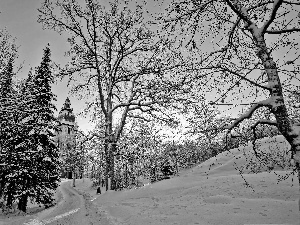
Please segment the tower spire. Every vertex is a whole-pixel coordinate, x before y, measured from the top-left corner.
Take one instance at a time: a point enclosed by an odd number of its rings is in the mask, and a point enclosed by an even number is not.
[[[67,97],[64,104],[63,108],[66,109],[72,109],[70,108],[71,102],[70,104],[70,99]]]
[[[60,121],[64,120],[68,122],[74,123],[75,121],[75,115],[73,113],[73,109],[71,107],[70,99],[67,97],[63,106],[59,113],[58,118]]]

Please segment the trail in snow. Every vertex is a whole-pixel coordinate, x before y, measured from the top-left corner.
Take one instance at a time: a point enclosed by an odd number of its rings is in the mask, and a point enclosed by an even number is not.
[[[52,225],[57,224],[75,225],[92,224],[100,224],[99,222],[101,218],[100,214],[97,213],[97,209],[93,207],[90,200],[88,195],[79,192],[71,186],[71,182],[68,182],[61,184],[60,190],[63,196],[63,200],[56,206],[50,210],[46,210],[37,215],[36,218],[32,219],[22,225],[44,225],[48,224]]]
[[[60,215],[58,215],[52,218],[43,220],[41,221],[37,219],[34,219],[27,223],[24,223],[24,225],[43,225],[51,223],[62,218],[70,215],[78,211],[81,208],[76,208],[78,209],[75,209]]]

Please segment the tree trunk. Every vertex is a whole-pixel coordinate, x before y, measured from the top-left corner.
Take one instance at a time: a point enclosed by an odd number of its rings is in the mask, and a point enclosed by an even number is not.
[[[82,182],[84,182],[84,166],[82,166],[81,169],[81,174]]]
[[[101,171],[99,171],[98,182],[99,186],[102,186],[102,175]]]
[[[73,187],[75,187],[75,170],[73,170]]]
[[[106,159],[105,176],[105,181],[106,191],[108,191],[108,184],[109,186],[108,182],[109,168],[110,163],[109,160],[108,146],[107,141],[104,142],[106,142],[104,147],[105,151]]]
[[[0,198],[1,198],[3,194],[6,181],[4,173],[1,177],[0,186]]]
[[[286,107],[284,101],[283,93],[282,92],[282,88],[277,69],[277,66],[267,49],[264,38],[263,36],[255,35],[255,40],[257,44],[258,49],[257,54],[261,60],[267,73],[270,92],[270,96],[271,100],[269,108],[270,108],[276,119],[277,125],[278,123],[278,128],[281,133],[287,140],[290,143],[296,163],[300,163],[300,130],[298,126],[294,126],[289,118]]]
[[[108,113],[108,115],[106,119],[106,128],[105,139],[106,137],[105,146],[107,160],[105,161],[107,162],[106,169],[106,177],[109,174],[111,182],[110,185],[111,190],[114,190],[115,188],[114,168],[114,155],[116,148],[115,138],[113,132],[112,125],[112,121],[111,106],[108,102],[108,108],[110,113]],[[108,178],[106,184],[107,184],[107,188],[105,189],[108,189]]]
[[[124,177],[125,181],[125,185],[124,185],[127,189],[129,181],[128,180],[128,161],[126,157],[125,166],[125,179]]]
[[[299,190],[299,194],[298,205],[298,209],[300,212],[300,168],[299,164],[296,164],[298,175]]]
[[[175,160],[175,164],[176,174],[177,176],[179,174],[178,165],[178,163],[177,154],[174,155]],[[198,158],[198,160],[199,160],[199,159]]]
[[[110,146],[110,157],[111,163],[110,167],[111,177],[110,175],[111,181],[111,190],[115,190],[116,183],[115,179],[114,164],[114,154],[116,150],[116,146],[115,143],[111,143]]]
[[[18,206],[18,209],[21,211],[26,212],[28,198],[27,194],[23,195],[19,198]]]
[[[297,124],[292,124],[292,121],[290,120],[284,100],[281,83],[278,73],[277,66],[270,53],[267,48],[263,34],[259,32],[254,28],[250,30],[254,38],[257,48],[257,55],[262,62],[268,77],[268,87],[270,90],[270,101],[269,108],[276,118],[277,126],[282,135],[284,136],[291,146],[292,156],[293,161],[294,159],[295,165],[298,172],[299,187],[300,185],[300,126]],[[300,199],[299,201],[299,211],[300,209]]]
[[[8,191],[7,196],[6,205],[8,208],[12,208],[13,200],[13,192],[15,188],[14,185],[9,185],[7,191],[8,189],[7,193]]]

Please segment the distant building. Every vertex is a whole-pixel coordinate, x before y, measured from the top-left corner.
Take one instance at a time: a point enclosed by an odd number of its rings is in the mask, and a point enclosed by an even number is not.
[[[72,167],[69,165],[72,165],[72,154],[76,147],[76,133],[78,130],[78,126],[76,122],[75,116],[71,107],[71,104],[69,98],[67,98],[62,108],[59,113],[57,118],[59,122],[59,129],[56,134],[56,139],[60,153],[60,158],[62,162],[61,169],[61,177],[63,178],[67,178],[71,179],[72,177]]]

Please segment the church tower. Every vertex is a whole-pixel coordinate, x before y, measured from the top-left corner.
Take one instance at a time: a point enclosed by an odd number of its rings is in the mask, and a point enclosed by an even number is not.
[[[68,165],[72,164],[71,160],[72,151],[74,151],[76,146],[76,133],[78,129],[78,126],[75,119],[75,116],[71,107],[71,104],[69,98],[67,98],[62,108],[59,113],[58,117],[57,118],[59,122],[59,125],[56,137],[58,146],[60,153],[60,157],[63,163],[62,167],[61,168],[61,177],[64,178],[72,178],[72,168]]]

